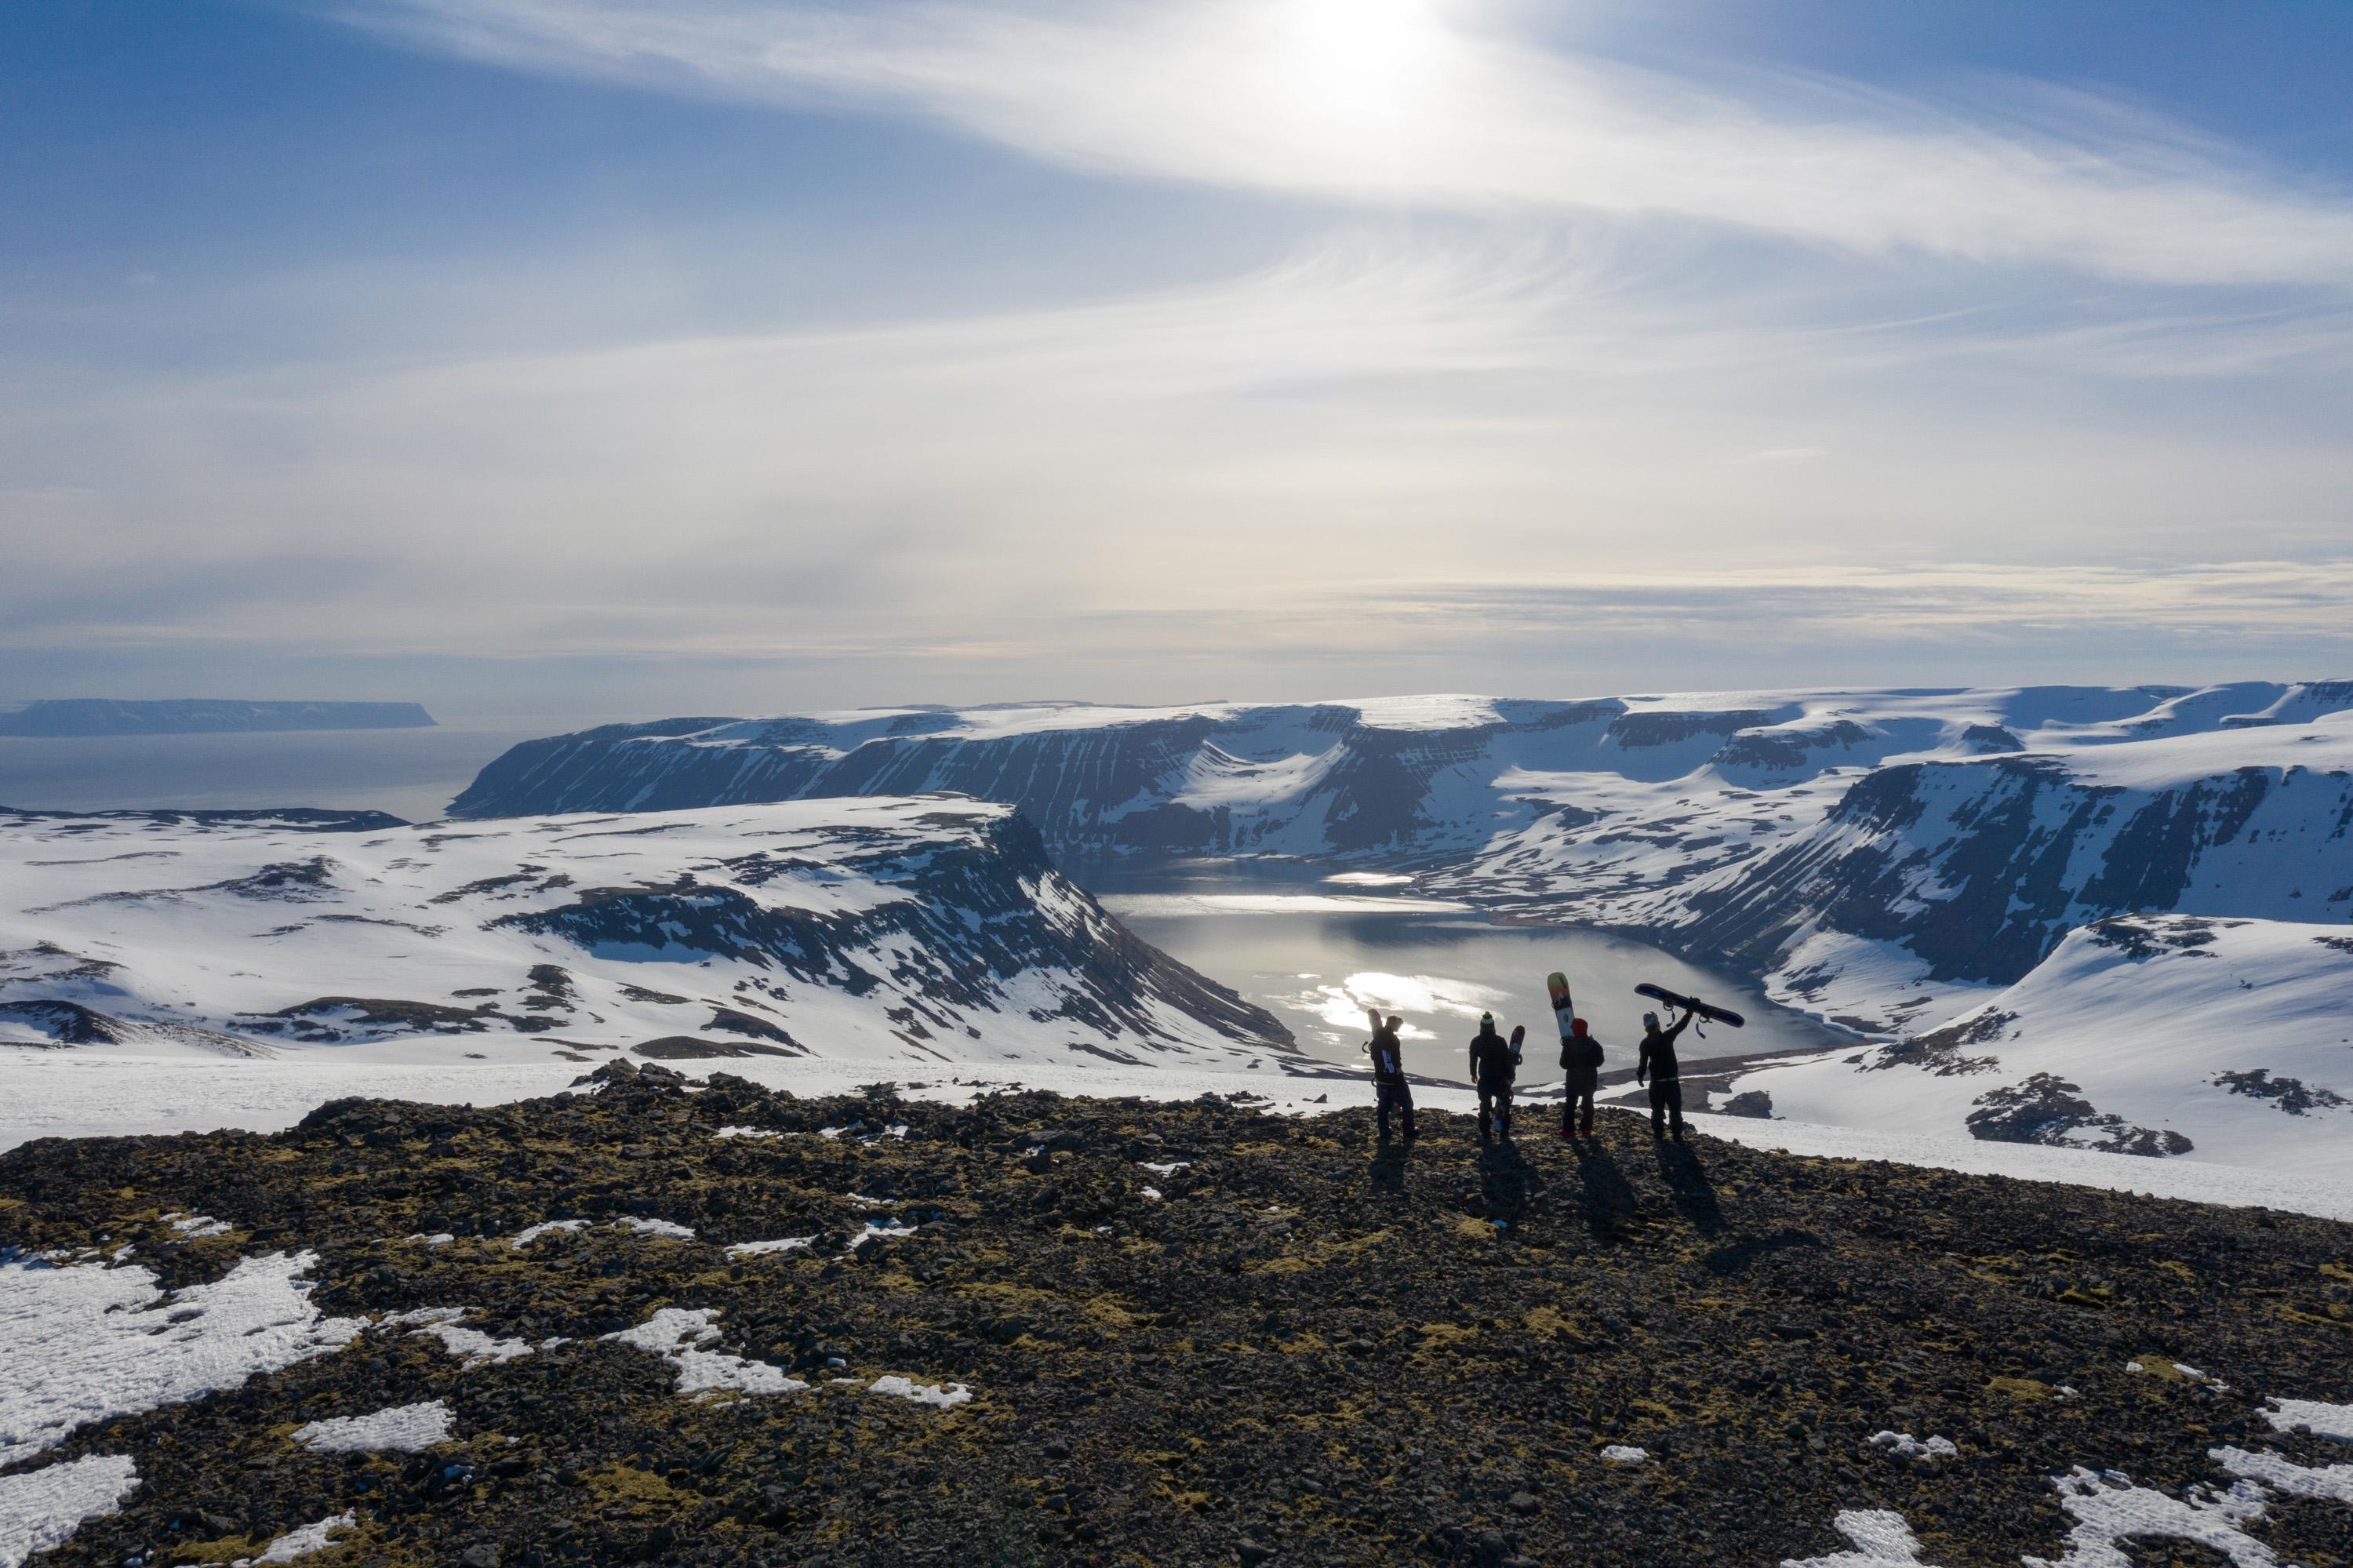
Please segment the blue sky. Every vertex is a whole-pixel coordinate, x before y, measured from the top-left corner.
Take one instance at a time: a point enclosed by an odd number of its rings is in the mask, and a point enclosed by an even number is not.
[[[0,699],[78,694],[414,696],[455,712],[753,711],[924,699],[1282,697],[1457,688],[1558,694],[1679,686],[2314,675],[2353,667],[2353,8],[2340,4],[1392,0],[755,4],[744,0],[372,0],[164,5],[65,1],[0,11]]]

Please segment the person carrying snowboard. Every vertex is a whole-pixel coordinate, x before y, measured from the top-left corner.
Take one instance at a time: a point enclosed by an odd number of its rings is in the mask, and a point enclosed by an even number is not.
[[[1493,1014],[1482,1015],[1480,1031],[1470,1044],[1471,1077],[1478,1095],[1478,1128],[1482,1147],[1489,1146],[1492,1129],[1509,1142],[1512,1093],[1525,1028],[1516,1029],[1508,1043],[1496,1031]]]
[[[1662,1030],[1659,1013],[1651,1011],[1644,1014],[1645,1037],[1641,1043],[1636,1077],[1639,1086],[1648,1076],[1651,1123],[1654,1140],[1664,1139],[1671,1117],[1673,1139],[1683,1140],[1684,1134],[1678,1064],[1675,1053],[1675,1042],[1697,1013],[1695,998],[1672,1027]]]
[[[1403,1021],[1399,1015],[1390,1015],[1385,1023],[1377,1012],[1368,1009],[1367,1015],[1374,1035],[1366,1047],[1372,1060],[1377,1099],[1377,1137],[1381,1144],[1389,1142],[1392,1108],[1402,1112],[1402,1138],[1410,1143],[1416,1137],[1415,1115],[1409,1086],[1404,1071],[1398,1033]]]
[[[1577,1125],[1581,1107],[1582,1136],[1588,1139],[1594,1136],[1595,1105],[1599,1074],[1604,1056],[1603,1048],[1582,1017],[1570,1020],[1570,1033],[1561,1040],[1561,1064],[1566,1075],[1560,1137],[1568,1140],[1577,1137]]]

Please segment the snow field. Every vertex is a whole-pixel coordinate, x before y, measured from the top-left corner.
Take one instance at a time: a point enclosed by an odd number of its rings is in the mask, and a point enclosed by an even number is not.
[[[447,1441],[452,1428],[453,1414],[443,1401],[434,1400],[351,1417],[330,1418],[307,1424],[291,1434],[292,1440],[301,1446],[322,1453],[413,1452]]]
[[[84,1520],[115,1512],[140,1483],[132,1459],[120,1456],[94,1456],[27,1472],[0,1474],[0,1568],[18,1568],[29,1556],[65,1542]]]

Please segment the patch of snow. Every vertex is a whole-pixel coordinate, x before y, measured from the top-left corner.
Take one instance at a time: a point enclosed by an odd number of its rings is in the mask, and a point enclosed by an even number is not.
[[[117,1512],[139,1484],[139,1469],[126,1455],[104,1453],[0,1478],[0,1568],[16,1568],[33,1554],[64,1543],[89,1520]]]
[[[2289,1432],[2304,1426],[2315,1435],[2353,1443],[2353,1404],[2334,1404],[2309,1400],[2276,1399],[2262,1414],[2275,1431]]]
[[[329,1418],[307,1424],[291,1434],[292,1440],[306,1448],[322,1453],[414,1452],[448,1440],[454,1415],[445,1402],[433,1400],[355,1416]]]
[[[914,1403],[946,1408],[969,1401],[972,1396],[968,1387],[959,1383],[938,1385],[917,1384],[905,1376],[892,1374],[877,1378],[868,1387],[868,1393],[905,1399]]]
[[[789,1237],[731,1244],[724,1249],[731,1255],[750,1256],[809,1249],[817,1238],[815,1235],[797,1237]]]
[[[746,1126],[725,1126],[717,1129],[712,1136],[721,1139],[762,1139],[786,1138],[797,1135],[781,1130],[761,1128]]]
[[[428,1234],[421,1233],[413,1234],[404,1238],[406,1242],[421,1243],[429,1247],[436,1247],[451,1243],[456,1238],[452,1233],[444,1232]]]
[[[0,1380],[0,1467],[58,1444],[82,1425],[191,1400],[346,1345],[365,1323],[358,1318],[322,1319],[308,1298],[309,1282],[300,1277],[316,1259],[304,1252],[246,1258],[220,1280],[163,1296],[153,1273],[144,1267],[57,1266],[22,1261],[0,1264],[0,1343],[8,1346],[9,1376]]]
[[[1157,1188],[1147,1185],[1141,1189],[1142,1195],[1150,1200],[1156,1201],[1161,1201],[1164,1195]]]
[[[1191,1161],[1179,1160],[1163,1163],[1139,1162],[1141,1168],[1163,1178],[1172,1177],[1178,1171],[1190,1168]]]
[[[1850,1542],[1854,1550],[1806,1559],[1785,1559],[1780,1568],[1928,1568],[1921,1561],[1922,1545],[1900,1514],[1885,1510],[1842,1510],[1834,1520],[1834,1526]]]
[[[761,1394],[786,1393],[807,1389],[809,1385],[771,1364],[698,1348],[720,1334],[712,1322],[718,1309],[664,1308],[635,1328],[606,1335],[602,1339],[659,1355],[677,1370],[677,1393],[690,1395],[725,1391]]]
[[[850,1241],[849,1250],[854,1251],[871,1242],[887,1238],[911,1237],[918,1234],[915,1227],[894,1222],[867,1221],[861,1233]]]
[[[1600,1449],[1599,1458],[1608,1463],[1621,1465],[1632,1465],[1645,1463],[1650,1457],[1645,1449],[1636,1446],[1625,1445],[1611,1445]]]
[[[437,1338],[449,1354],[461,1358],[466,1370],[528,1356],[533,1348],[520,1338],[497,1339],[480,1330],[460,1327],[459,1321],[470,1309],[462,1308],[427,1308],[388,1317],[385,1320],[388,1325],[415,1324],[415,1334]]]
[[[696,1234],[692,1228],[666,1219],[632,1216],[623,1216],[613,1222],[618,1225],[625,1226],[640,1234],[683,1241],[693,1240]]]
[[[56,1547],[69,1539],[82,1522],[116,1512],[140,1482],[132,1458],[122,1456],[93,1456],[30,1471],[0,1475],[0,1568],[19,1568],[31,1555]]]
[[[536,1224],[519,1233],[512,1240],[512,1245],[519,1249],[545,1234],[561,1232],[577,1232],[586,1228],[590,1222],[584,1219],[566,1219]]]
[[[2178,1499],[2149,1488],[2111,1483],[2087,1468],[2077,1467],[2070,1475],[2053,1478],[2063,1508],[2075,1520],[2066,1553],[2055,1562],[2030,1555],[2021,1559],[2030,1568],[2132,1568],[2133,1560],[2117,1544],[2123,1540],[2157,1537],[2188,1541],[2227,1557],[2238,1568],[2273,1568],[2277,1560],[2271,1549],[2239,1528],[2264,1511],[2263,1489],[2242,1478],[2226,1491]]]
[[[290,1563],[304,1555],[321,1551],[331,1543],[330,1537],[334,1531],[353,1530],[357,1526],[353,1512],[347,1511],[310,1523],[272,1540],[263,1551],[255,1557],[237,1560],[231,1568],[257,1568],[260,1565]]]
[[[176,1217],[166,1215],[174,1230],[192,1239],[227,1234],[233,1227],[227,1223],[209,1216],[198,1215]]]
[[[1909,1433],[1899,1433],[1883,1429],[1869,1439],[1871,1444],[1903,1457],[1915,1457],[1929,1460],[1955,1457],[1958,1447],[1949,1439],[1940,1436],[1932,1436],[1925,1439],[1916,1439]]]
[[[2210,1456],[2236,1477],[2292,1496],[2353,1504],[2353,1464],[2316,1467],[2304,1466],[2274,1452],[2249,1452],[2230,1446],[2209,1450]]]

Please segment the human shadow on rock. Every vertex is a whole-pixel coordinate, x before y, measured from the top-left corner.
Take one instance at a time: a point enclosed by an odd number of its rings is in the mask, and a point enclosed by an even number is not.
[[[1653,1147],[1660,1173],[1671,1193],[1676,1211],[1704,1236],[1713,1237],[1721,1233],[1725,1223],[1714,1189],[1697,1155],[1686,1144],[1663,1142]]]
[[[1635,1223],[1638,1206],[1633,1189],[1614,1160],[1599,1142],[1588,1139],[1574,1145],[1577,1168],[1582,1182],[1581,1212],[1591,1233],[1599,1240],[1614,1243],[1627,1240],[1627,1229]]]
[[[1405,1188],[1405,1174],[1411,1159],[1412,1145],[1406,1142],[1383,1142],[1378,1145],[1367,1165],[1368,1184],[1375,1191],[1403,1194]]]

